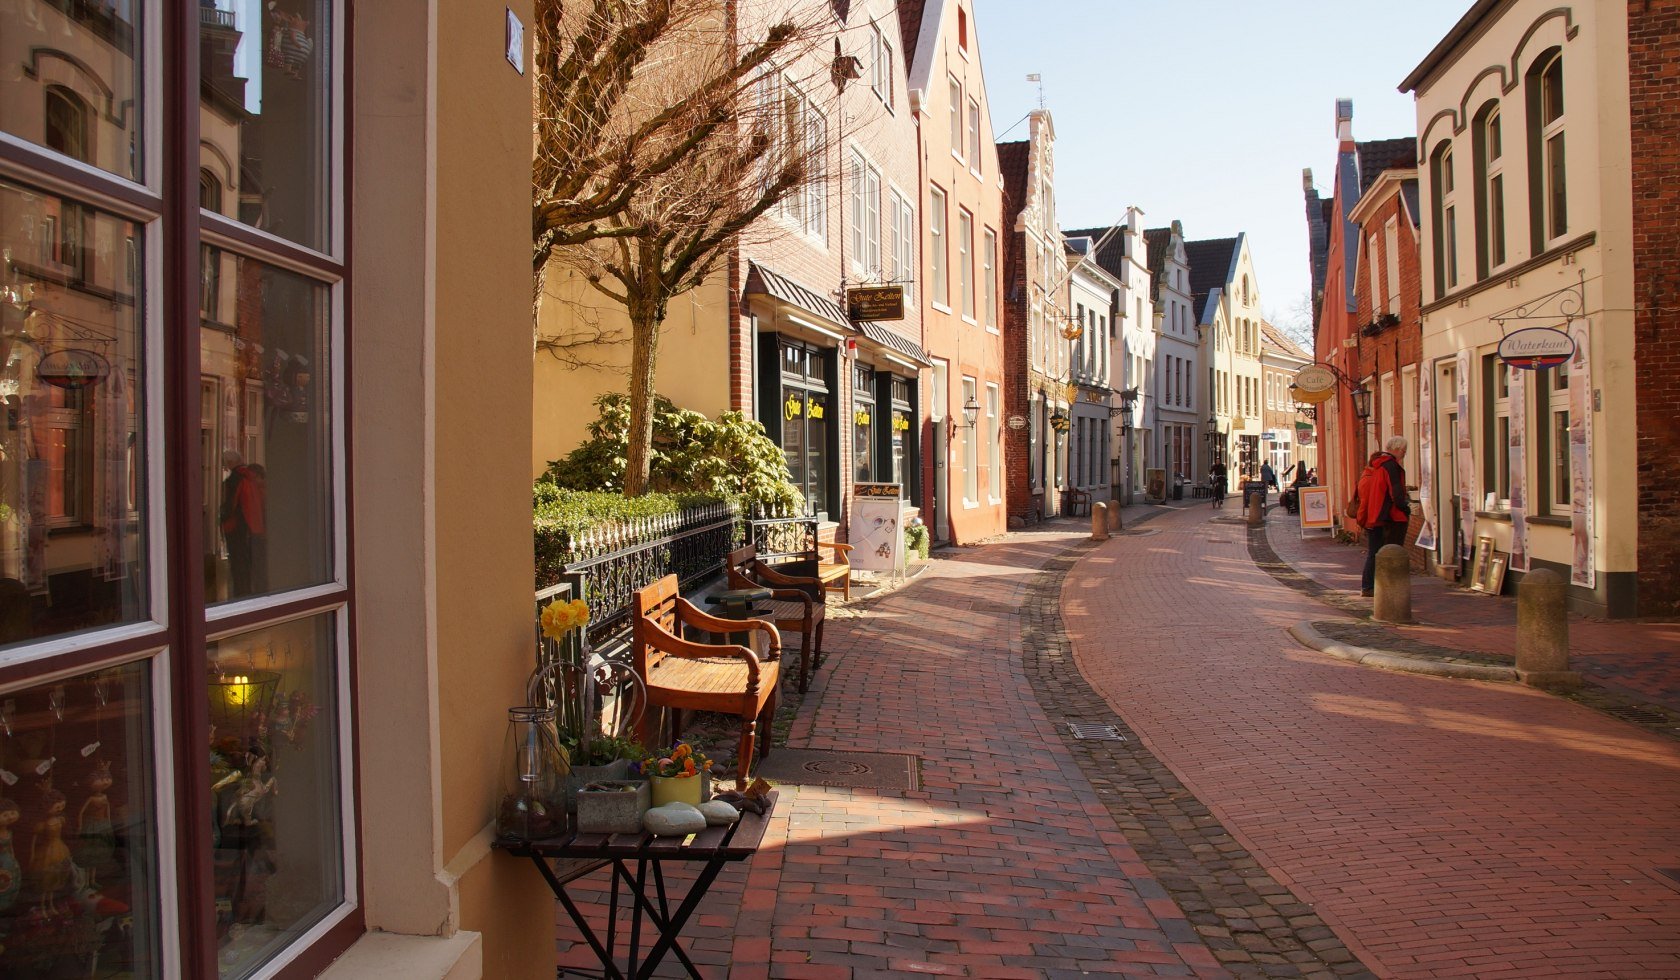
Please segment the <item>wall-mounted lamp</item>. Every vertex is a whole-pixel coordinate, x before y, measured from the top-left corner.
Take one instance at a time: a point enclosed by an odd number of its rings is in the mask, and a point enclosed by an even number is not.
[[[978,418],[980,407],[975,398],[971,396],[962,409],[966,422],[967,428],[974,428]]]
[[[1354,414],[1363,422],[1371,416],[1371,401],[1372,393],[1363,383],[1349,392],[1353,402]]]

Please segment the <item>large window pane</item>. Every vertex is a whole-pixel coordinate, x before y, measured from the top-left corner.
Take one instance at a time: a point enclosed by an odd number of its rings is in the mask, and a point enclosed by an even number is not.
[[[209,644],[207,688],[211,733],[210,758],[213,804],[210,818],[218,960],[222,977],[245,977],[340,905],[345,895],[334,616],[325,614],[222,639]]]
[[[142,117],[136,56],[139,14],[144,4],[127,0],[92,2],[85,0],[14,0],[0,5],[0,99],[0,130],[128,179],[141,178],[138,123]]]
[[[224,299],[218,318],[202,318],[201,429],[204,465],[208,594],[213,603],[325,583],[332,576],[331,435],[328,377],[328,287],[301,276],[228,252],[215,252]]]
[[[144,483],[133,470],[139,460],[142,379],[136,225],[63,198],[0,181],[0,398],[5,404],[0,436],[0,645],[144,618],[146,610]]]
[[[25,980],[95,977],[160,978],[158,869],[153,774],[149,666],[138,662],[0,695],[0,936],[0,976]]]
[[[331,114],[331,5],[325,0],[217,0],[200,2],[201,139],[200,154],[202,173],[220,187],[219,208],[209,201],[200,203],[229,217],[322,252],[329,249]]]

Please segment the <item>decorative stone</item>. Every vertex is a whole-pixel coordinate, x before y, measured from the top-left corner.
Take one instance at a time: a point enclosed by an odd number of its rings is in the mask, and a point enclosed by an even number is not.
[[[707,825],[707,819],[697,808],[685,803],[675,802],[651,809],[643,816],[642,827],[656,836],[684,836],[704,830]]]
[[[713,826],[727,826],[735,822],[739,817],[739,813],[733,805],[723,801],[714,800],[702,804],[699,808],[699,812],[704,816],[708,825]]]

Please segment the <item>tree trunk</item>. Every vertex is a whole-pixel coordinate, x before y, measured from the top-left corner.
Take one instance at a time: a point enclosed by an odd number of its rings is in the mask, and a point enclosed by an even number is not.
[[[637,303],[629,310],[632,327],[632,360],[629,380],[630,422],[624,489],[626,497],[637,497],[647,492],[650,474],[655,388],[655,367],[662,320],[655,305]]]

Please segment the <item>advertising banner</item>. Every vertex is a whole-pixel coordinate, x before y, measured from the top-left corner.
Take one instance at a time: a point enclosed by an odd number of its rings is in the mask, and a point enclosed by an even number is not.
[[[1510,514],[1512,522],[1512,537],[1510,567],[1524,572],[1529,569],[1529,556],[1527,547],[1526,486],[1526,387],[1527,372],[1522,370],[1509,370],[1508,394],[1509,398],[1509,422]],[[1498,369],[1507,370],[1502,363]]]
[[[1595,587],[1596,577],[1593,550],[1593,505],[1592,436],[1593,384],[1589,351],[1589,324],[1585,319],[1572,322],[1568,330],[1576,345],[1570,371],[1570,396],[1569,447],[1572,488],[1572,517],[1573,551],[1571,583],[1590,589]]]
[[[1418,405],[1419,445],[1416,449],[1419,500],[1423,523],[1416,541],[1417,548],[1433,551],[1437,545],[1435,527],[1436,519],[1433,495],[1434,463],[1434,419],[1432,365],[1423,365],[1418,373]]]
[[[1334,524],[1330,500],[1330,488],[1322,486],[1303,486],[1298,489],[1299,515],[1301,532],[1303,536],[1307,530],[1321,529],[1332,530]]]

